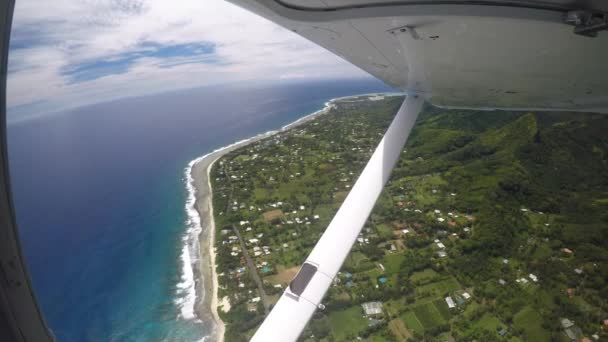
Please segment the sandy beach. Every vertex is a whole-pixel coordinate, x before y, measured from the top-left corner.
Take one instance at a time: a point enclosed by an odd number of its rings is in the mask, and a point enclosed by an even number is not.
[[[324,108],[300,119],[278,130],[265,133],[249,139],[238,142],[215,151],[201,158],[192,166],[191,173],[194,187],[196,191],[196,201],[195,206],[200,218],[201,230],[198,239],[200,255],[197,262],[198,266],[193,269],[195,279],[196,297],[195,311],[198,317],[208,328],[210,341],[223,341],[225,326],[218,313],[218,280],[216,269],[214,246],[215,240],[215,226],[213,217],[212,196],[212,189],[209,174],[214,163],[226,154],[260,140],[296,127],[317,117],[328,112],[334,102],[343,98],[338,98],[327,102]]]

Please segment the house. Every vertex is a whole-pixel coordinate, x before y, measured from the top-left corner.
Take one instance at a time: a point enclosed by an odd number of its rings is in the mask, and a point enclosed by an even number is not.
[[[369,302],[361,304],[364,311],[365,315],[369,316],[373,315],[377,315],[382,313],[382,303],[380,302]]]
[[[409,233],[410,231],[407,229],[403,229],[402,232],[403,235],[405,235]]]
[[[565,329],[564,332],[571,341],[577,341],[582,333],[581,329],[576,326],[573,326],[573,327]]]
[[[440,258],[443,258],[447,256],[447,253],[445,251],[441,250],[442,251],[438,251],[437,253]]]
[[[455,308],[456,306],[454,300],[449,296],[444,298],[446,299],[445,300],[449,308]]]
[[[583,273],[583,270],[579,268],[575,268],[574,271],[575,273],[579,274],[579,275]]]
[[[500,279],[498,280],[499,284],[504,286],[506,283],[506,281],[502,279]]]
[[[250,300],[253,304],[254,303],[260,302],[261,298],[259,297],[255,297]]]
[[[561,320],[561,324],[564,329],[570,328],[570,327],[574,326],[574,322],[570,321],[568,318],[564,318]]]
[[[439,248],[444,249],[445,249],[445,245],[443,243],[439,242],[436,244]]]
[[[533,282],[537,282],[538,280],[537,276],[531,273],[530,272],[529,277]]]
[[[568,248],[562,248],[562,252],[564,252],[566,254],[570,255],[574,252]]]
[[[466,300],[470,299],[471,295],[469,293],[465,292],[464,291],[462,295]]]

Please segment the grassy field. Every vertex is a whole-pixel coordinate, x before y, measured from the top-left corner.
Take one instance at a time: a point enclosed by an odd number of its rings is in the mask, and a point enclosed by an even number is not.
[[[495,316],[489,313],[484,314],[479,320],[478,319],[472,327],[474,328],[478,328],[493,332],[495,332],[501,329],[497,329],[497,327],[503,328],[505,327],[503,323]]]
[[[430,302],[415,307],[413,311],[420,322],[425,329],[430,329],[440,325],[446,323],[446,320],[442,316],[442,315],[433,303],[434,302]]]
[[[433,296],[441,296],[447,292],[455,291],[460,288],[458,282],[454,278],[450,277],[449,278],[439,281],[420,286],[416,288],[416,293],[419,294],[427,293]]]
[[[394,274],[398,272],[402,261],[403,261],[403,256],[398,254],[389,254],[391,255],[386,255],[383,260],[386,273],[390,275],[390,274]]]
[[[295,276],[299,270],[299,266],[289,267],[291,268],[279,267],[277,269],[278,273],[275,275],[268,276],[263,279],[267,281],[272,284],[280,284],[286,286]]]
[[[409,311],[404,314],[401,318],[405,324],[408,329],[416,332],[421,333],[425,330],[421,323],[418,319],[416,315],[413,311]]]
[[[411,333],[408,331],[403,322],[401,319],[395,319],[391,321],[390,321],[388,325],[389,328],[391,332],[397,341],[406,341],[410,338],[412,337]]]
[[[334,311],[328,315],[332,334],[337,340],[346,341],[349,334],[354,336],[366,328],[369,322],[363,315],[362,307],[358,306],[355,306],[344,310]]]
[[[422,283],[426,283],[440,276],[439,275],[439,274],[433,270],[429,268],[422,271],[416,272],[415,272],[410,276],[410,280],[413,282]]]
[[[542,318],[540,314],[528,306],[523,309],[515,315],[514,320],[516,327],[524,329],[525,338],[529,341],[550,341],[550,333],[541,326]]]
[[[449,308],[447,304],[444,299],[437,299],[433,301],[433,304],[437,310],[441,315],[443,319],[448,320],[450,319],[451,315],[449,311]]]

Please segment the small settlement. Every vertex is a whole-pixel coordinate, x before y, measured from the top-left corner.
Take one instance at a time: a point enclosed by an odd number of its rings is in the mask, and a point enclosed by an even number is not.
[[[466,111],[449,111],[430,108],[423,113],[379,201],[324,300],[325,309],[316,314],[303,335],[303,340],[314,341],[424,341],[575,341],[608,339],[608,320],[606,249],[590,229],[581,235],[575,214],[559,206],[577,190],[546,184],[532,184],[526,175],[545,170],[545,163],[559,165],[557,161],[544,161],[547,152],[533,143],[542,123],[531,113],[483,113],[481,118]],[[252,335],[295,274],[348,193],[399,106],[401,97],[362,96],[335,102],[329,113],[302,125],[227,154],[216,163],[211,171],[216,224],[216,241],[220,295],[227,304],[220,314],[227,325],[226,340],[245,341]],[[576,171],[587,176],[578,185],[594,182],[595,188],[585,186],[587,198],[603,198],[608,182],[597,181],[582,168]],[[566,137],[552,132],[568,126],[549,126],[542,137],[550,144],[553,133],[562,149],[569,147]],[[601,211],[588,210],[584,220],[591,227],[601,221]],[[544,175],[559,180],[567,175],[557,172]],[[601,161],[589,157],[589,163]]]

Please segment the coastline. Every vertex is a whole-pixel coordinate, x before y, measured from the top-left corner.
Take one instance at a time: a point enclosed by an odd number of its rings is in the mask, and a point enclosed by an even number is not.
[[[189,194],[186,209],[190,217],[189,222],[190,226],[184,238],[185,243],[182,258],[184,262],[184,275],[192,274],[191,298],[195,294],[195,299],[189,303],[183,303],[182,312],[193,312],[209,334],[203,339],[223,342],[225,327],[218,313],[218,289],[219,283],[216,271],[216,254],[214,249],[215,239],[215,226],[212,201],[212,188],[210,178],[210,171],[215,162],[228,153],[263,139],[289,130],[329,112],[336,101],[363,96],[380,95],[387,96],[391,95],[374,93],[348,96],[336,98],[327,101],[322,109],[305,116],[277,130],[268,132],[231,144],[191,161],[186,169],[187,186]],[[192,310],[183,309],[191,304]],[[188,266],[191,266],[192,271],[187,270]],[[179,284],[177,288],[185,288]],[[192,256],[187,258],[186,254]]]

